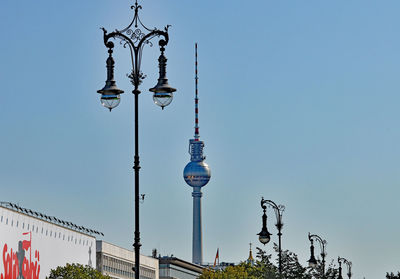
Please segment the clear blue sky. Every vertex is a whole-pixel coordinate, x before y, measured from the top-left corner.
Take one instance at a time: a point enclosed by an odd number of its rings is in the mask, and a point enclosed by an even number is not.
[[[285,206],[283,236],[283,246],[298,254],[304,265],[309,257],[308,232],[317,233],[328,241],[328,261],[341,256],[353,261],[354,278],[384,278],[385,271],[400,271],[399,213],[400,175],[399,85],[400,55],[399,19],[400,2],[396,0],[352,0],[228,1],[142,0],[141,18],[146,25],[160,28],[171,23],[167,73],[171,85],[178,89],[172,104],[163,111],[153,104],[148,89],[156,84],[158,51],[156,47],[145,49],[142,68],[147,77],[141,87],[140,109],[141,191],[147,195],[141,211],[142,252],[149,255],[154,247],[162,254],[171,254],[191,261],[192,192],[182,179],[182,171],[189,159],[188,140],[193,137],[194,43],[199,42],[200,134],[206,145],[205,153],[212,172],[212,180],[204,189],[203,204],[204,261],[212,262],[219,246],[221,261],[239,262],[248,256],[248,242],[258,243],[256,234],[261,230],[261,195]],[[133,13],[129,8],[133,1],[1,0],[0,5],[0,77],[2,94],[0,116],[0,156],[1,200],[9,201],[103,231],[106,240],[128,248],[133,240],[133,96],[129,93],[131,86],[126,76],[130,69],[128,51],[120,47],[115,49],[117,85],[125,91],[120,106],[111,113],[101,107],[97,90],[104,86],[106,49],[103,45],[101,27],[111,30],[127,26]],[[275,231],[270,217],[270,232]]]

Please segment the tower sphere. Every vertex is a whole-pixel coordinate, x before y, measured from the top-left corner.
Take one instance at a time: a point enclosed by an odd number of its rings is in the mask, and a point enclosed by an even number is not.
[[[211,172],[209,166],[203,161],[192,161],[188,163],[184,169],[183,175],[186,182],[189,186],[196,187],[202,187],[206,185],[209,181],[211,176]]]

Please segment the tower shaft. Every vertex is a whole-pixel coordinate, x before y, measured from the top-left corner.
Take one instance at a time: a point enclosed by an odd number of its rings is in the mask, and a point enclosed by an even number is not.
[[[201,199],[202,196],[201,187],[195,187],[193,193],[192,191],[193,203],[193,229],[192,252],[192,261],[193,263],[201,265],[202,263],[203,256],[202,243],[202,232]]]

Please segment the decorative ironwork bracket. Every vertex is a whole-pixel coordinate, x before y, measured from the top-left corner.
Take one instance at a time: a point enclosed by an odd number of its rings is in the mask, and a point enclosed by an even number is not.
[[[142,56],[142,52],[145,45],[153,46],[151,40],[155,37],[164,37],[158,41],[161,53],[165,52],[165,47],[168,43],[169,39],[168,32],[170,25],[168,25],[162,30],[158,30],[157,28],[151,29],[145,26],[140,19],[139,14],[139,10],[143,8],[137,2],[130,8],[134,10],[134,16],[132,21],[126,28],[108,33],[104,27],[100,28],[104,31],[104,45],[111,50],[114,48],[114,44],[110,39],[119,39],[124,48],[128,47],[131,55],[132,71],[127,75],[130,79],[135,88],[135,91],[138,91],[138,88],[142,81],[146,76],[140,71]],[[149,33],[143,33],[147,31]]]

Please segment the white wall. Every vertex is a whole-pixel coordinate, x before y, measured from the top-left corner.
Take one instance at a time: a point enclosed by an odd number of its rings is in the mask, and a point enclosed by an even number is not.
[[[18,256],[19,245],[19,241],[31,241],[31,247],[26,247],[24,260],[22,267],[24,279],[44,279],[49,276],[50,270],[59,266],[63,266],[67,263],[79,263],[85,265],[91,263],[92,267],[96,268],[96,242],[95,238],[88,235],[64,228],[60,226],[13,211],[6,208],[0,207],[0,279],[16,279],[19,273],[19,265]],[[23,233],[29,233],[24,236]]]

